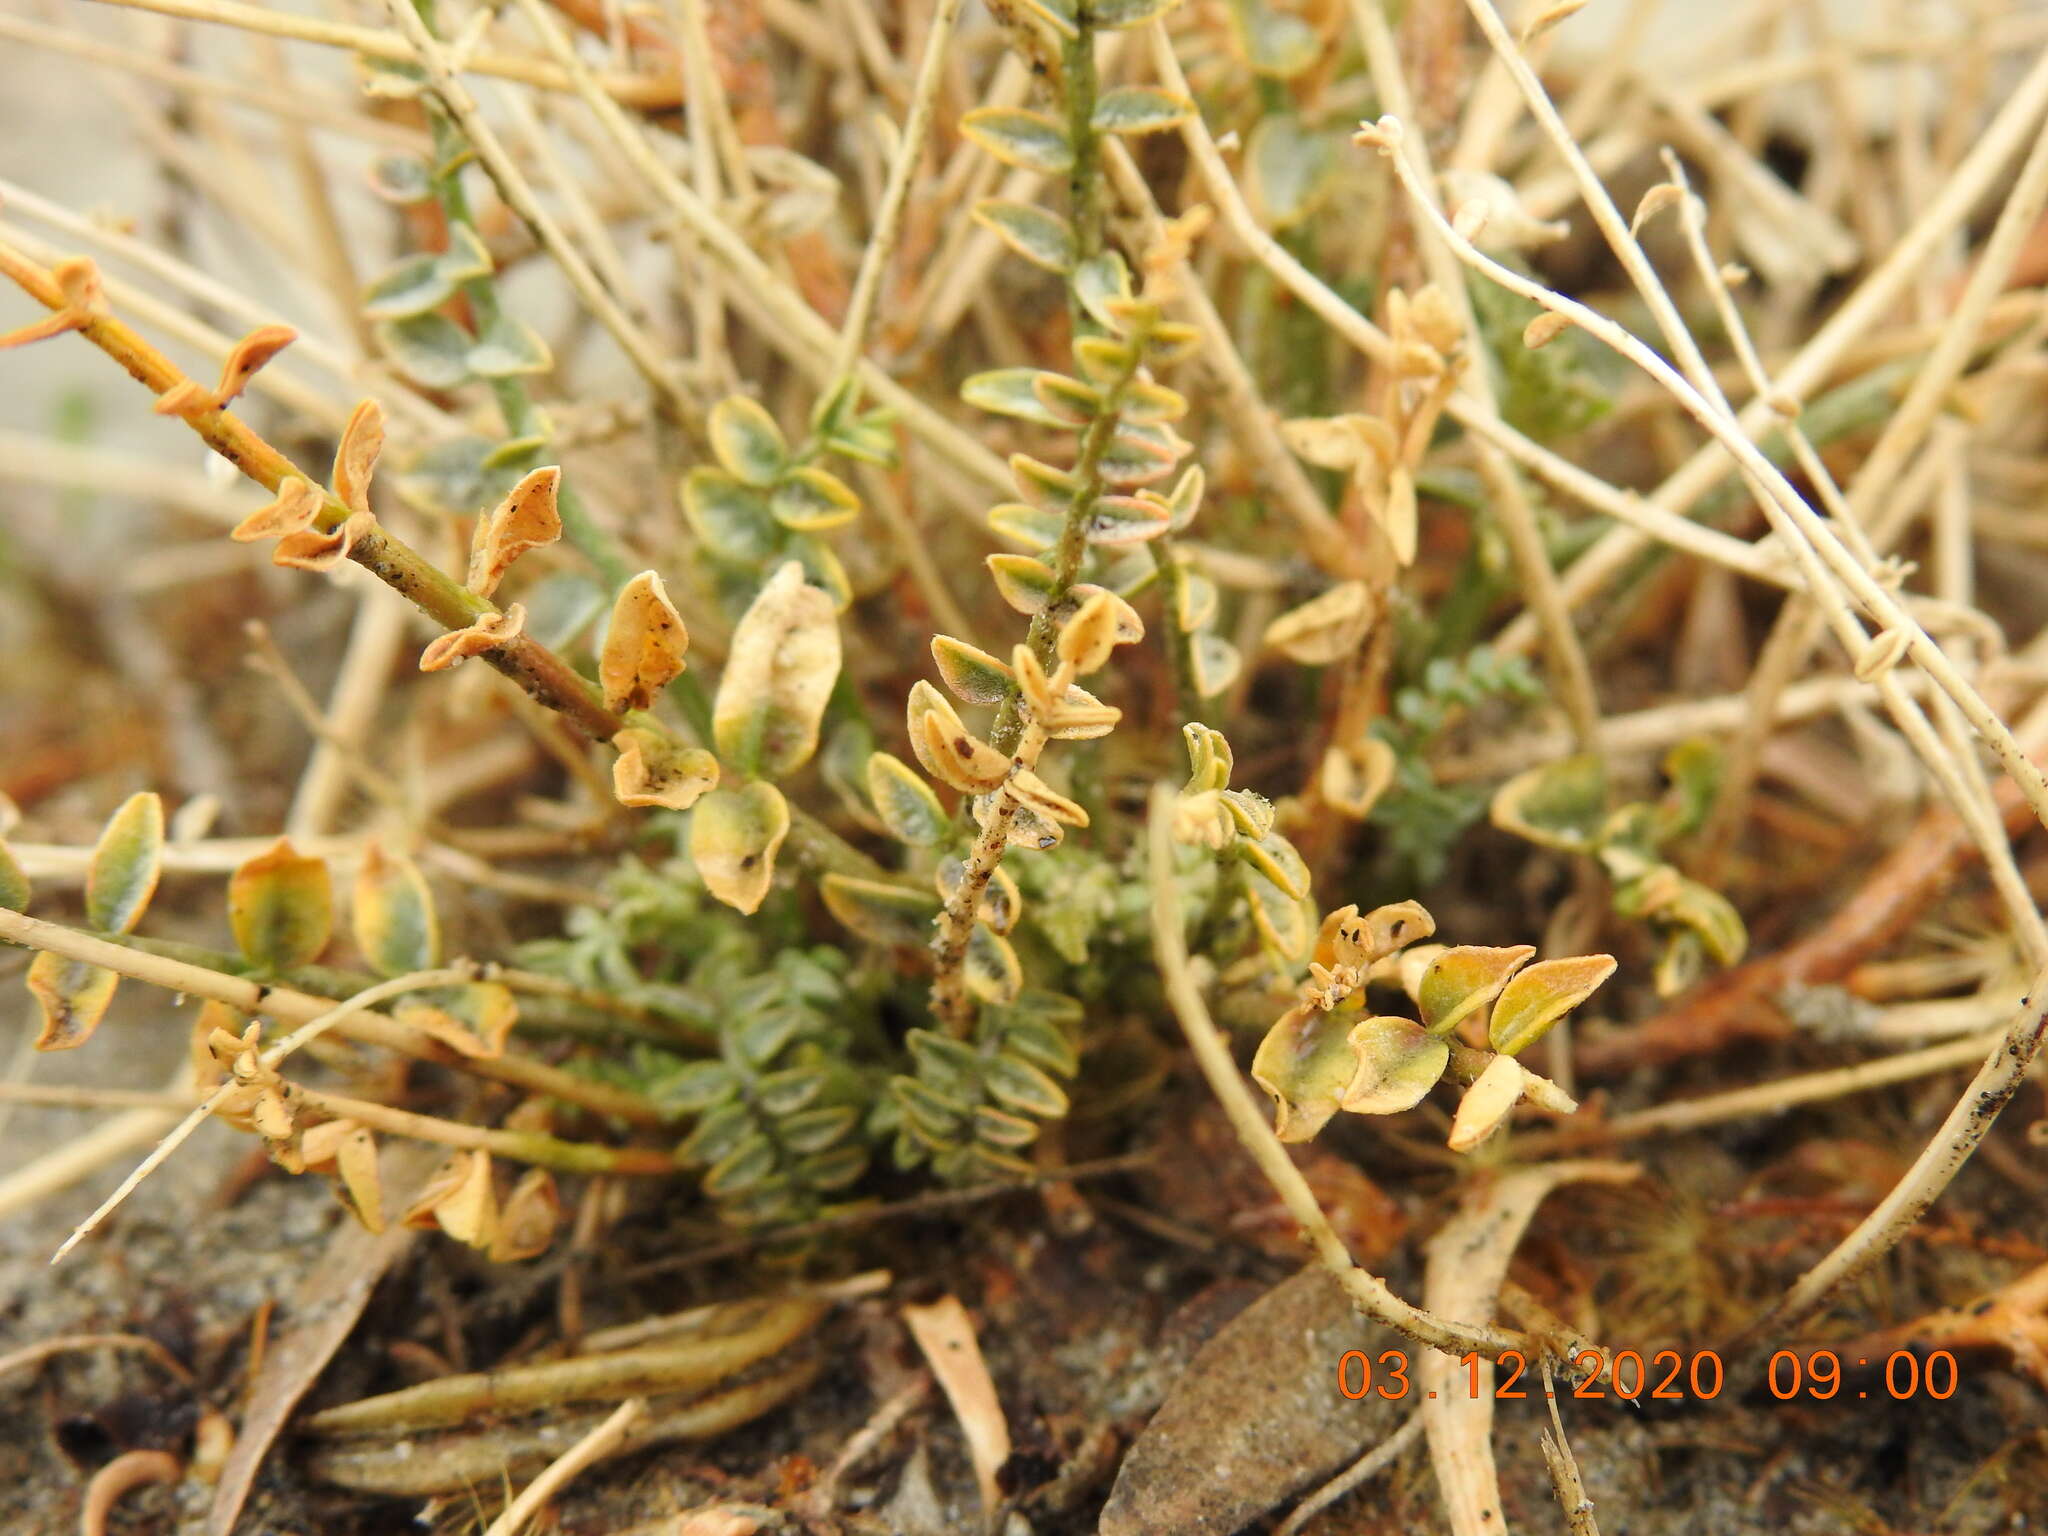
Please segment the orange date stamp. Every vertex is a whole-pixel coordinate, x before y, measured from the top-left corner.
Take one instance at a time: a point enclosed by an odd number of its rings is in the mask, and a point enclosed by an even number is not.
[[[1589,1349],[1572,1356],[1570,1365],[1575,1381],[1547,1387],[1524,1380],[1530,1364],[1521,1351],[1507,1350],[1492,1363],[1499,1369],[1489,1391],[1481,1379],[1482,1356],[1470,1351],[1457,1361],[1464,1374],[1452,1376],[1471,1400],[1486,1395],[1498,1400],[1545,1398],[1685,1401],[1704,1402],[1719,1397],[1727,1384],[1723,1361],[1716,1351],[1659,1350],[1647,1356],[1633,1349],[1608,1354]],[[1822,1348],[1801,1353],[1785,1348],[1770,1356],[1765,1383],[1776,1400],[1948,1400],[1956,1394],[1960,1379],[1956,1358],[1948,1351],[1895,1351],[1881,1361],[1859,1356],[1849,1363],[1862,1374],[1881,1364],[1881,1382],[1864,1374],[1870,1384],[1845,1392],[1844,1361],[1836,1352]],[[1410,1378],[1410,1357],[1405,1350],[1390,1349],[1373,1356],[1362,1350],[1346,1351],[1337,1362],[1337,1388],[1346,1399],[1438,1397],[1439,1391],[1421,1391]]]

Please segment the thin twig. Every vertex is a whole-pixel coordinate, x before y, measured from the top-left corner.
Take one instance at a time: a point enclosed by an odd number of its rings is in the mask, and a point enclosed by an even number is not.
[[[609,1456],[627,1436],[631,1428],[647,1414],[647,1399],[637,1396],[622,1403],[612,1414],[554,1461],[527,1486],[487,1529],[484,1536],[518,1536],[543,1507],[591,1465]]]

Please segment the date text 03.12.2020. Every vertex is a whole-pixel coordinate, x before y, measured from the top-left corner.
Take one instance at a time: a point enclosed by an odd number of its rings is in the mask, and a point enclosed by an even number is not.
[[[1498,1399],[1552,1396],[1592,1399],[1712,1400],[1722,1392],[1726,1378],[1721,1357],[1712,1350],[1685,1355],[1667,1348],[1646,1356],[1632,1349],[1605,1355],[1589,1348],[1571,1357],[1571,1370],[1580,1379],[1550,1391],[1523,1381],[1529,1362],[1519,1351],[1505,1351],[1495,1362],[1500,1370],[1489,1394]],[[1943,1402],[1955,1395],[1959,1380],[1957,1361],[1948,1351],[1894,1351],[1881,1362],[1862,1356],[1849,1363],[1861,1374],[1882,1363],[1882,1380],[1844,1392],[1843,1360],[1835,1352],[1779,1350],[1770,1357],[1766,1384],[1778,1400],[1844,1398],[1906,1400],[1922,1397]],[[1419,1392],[1410,1379],[1410,1356],[1396,1348],[1372,1357],[1360,1350],[1345,1351],[1337,1363],[1337,1384],[1343,1397],[1399,1399]],[[1475,1351],[1460,1358],[1465,1374],[1453,1378],[1474,1399],[1482,1394],[1480,1357]]]

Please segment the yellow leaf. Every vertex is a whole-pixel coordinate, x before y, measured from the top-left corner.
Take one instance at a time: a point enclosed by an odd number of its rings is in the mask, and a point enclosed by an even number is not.
[[[719,754],[748,774],[777,779],[800,767],[816,749],[821,718],[841,667],[841,646],[832,597],[806,582],[802,566],[791,560],[782,565],[757,596],[736,628],[714,708],[713,729]]]
[[[683,748],[657,731],[633,727],[618,732],[612,739],[620,754],[613,766],[613,791],[620,804],[631,807],[659,807],[678,810],[688,809],[719,783],[720,772],[716,757],[701,748]]]
[[[366,850],[353,888],[352,923],[356,944],[369,966],[380,976],[391,977],[433,967],[439,963],[440,935],[432,891],[416,866],[402,855],[386,854],[374,840]]]
[[[651,570],[639,573],[622,588],[612,610],[599,663],[599,674],[607,707],[618,712],[648,709],[665,686],[684,671],[689,637],[680,614],[672,604],[659,575]]]
[[[1330,665],[1354,653],[1369,631],[1378,606],[1365,582],[1354,580],[1341,583],[1271,622],[1264,634],[1265,643],[1304,665]]]
[[[544,1168],[530,1168],[514,1186],[500,1210],[497,1233],[489,1248],[489,1257],[496,1262],[513,1262],[537,1257],[548,1249],[560,1220],[561,1208],[553,1176]]]
[[[287,839],[280,839],[267,851],[243,863],[230,878],[227,895],[229,921],[241,954],[268,972],[279,972],[312,962],[326,946],[332,928],[332,899],[328,870],[323,860],[299,856]]]
[[[709,893],[744,914],[756,912],[771,886],[776,855],[790,828],[788,804],[773,784],[757,780],[738,790],[717,790],[704,797],[692,813],[690,855]]]
[[[44,1021],[33,1047],[39,1051],[68,1050],[84,1044],[101,1022],[121,980],[115,972],[45,951],[37,954],[29,967],[26,985],[41,1007]]]
[[[132,931],[150,901],[159,879],[164,838],[164,817],[161,799],[155,792],[141,792],[129,797],[108,821],[96,845],[88,868],[85,901],[88,924],[97,929],[118,934]]]

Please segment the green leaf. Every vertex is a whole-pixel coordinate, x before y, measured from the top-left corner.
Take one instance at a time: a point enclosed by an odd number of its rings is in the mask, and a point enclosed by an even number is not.
[[[716,789],[704,795],[691,811],[690,856],[707,890],[718,900],[747,915],[757,910],[771,886],[777,854],[791,825],[787,803],[773,784],[758,780],[739,789]]]
[[[1662,921],[1682,925],[1697,934],[1713,963],[1724,967],[1736,964],[1746,951],[1748,939],[1746,927],[1739,913],[1723,895],[1700,882],[1681,876],[1668,902],[1657,914]]]
[[[742,1102],[726,1102],[719,1104],[703,1115],[694,1131],[682,1144],[678,1153],[688,1161],[700,1164],[713,1163],[726,1157],[753,1132],[754,1117],[749,1107]]]
[[[1064,507],[1071,501],[1079,486],[1079,480],[1071,471],[1060,469],[1024,454],[1012,454],[1008,461],[1013,483],[1021,497],[1035,507]]]
[[[70,1050],[86,1043],[104,1017],[120,982],[118,973],[45,951],[36,954],[27,973],[26,986],[42,1010],[42,1025],[33,1047],[39,1051]]]
[[[406,153],[388,153],[375,158],[369,168],[367,180],[373,193],[383,201],[400,206],[409,206],[427,201],[433,194],[430,168],[422,157]]]
[[[28,876],[4,840],[0,840],[0,909],[25,912],[31,900],[32,886]]]
[[[1423,1024],[1432,1034],[1445,1035],[1496,998],[1512,976],[1535,955],[1534,945],[1505,947],[1460,946],[1443,950],[1425,969],[1417,987],[1416,998]]]
[[[1049,25],[1061,38],[1070,39],[1078,36],[1075,0],[1022,0],[1025,8]]]
[[[1275,1132],[1283,1142],[1308,1142],[1336,1112],[1345,1091],[1357,1072],[1357,1060],[1339,1020],[1301,1004],[1281,1017],[1267,1032],[1256,1052],[1251,1068],[1253,1079],[1275,1099]]]
[[[1310,873],[1303,857],[1286,838],[1270,830],[1256,841],[1242,840],[1237,844],[1240,855],[1289,896],[1298,899],[1308,895]]]
[[[1133,297],[1129,271],[1121,255],[1113,250],[1103,252],[1078,265],[1071,276],[1074,296],[1091,317],[1111,333],[1121,333],[1123,328],[1112,306],[1128,303]]]
[[[1542,1037],[1556,1022],[1586,1000],[1617,969],[1614,957],[1602,954],[1540,961],[1521,971],[1506,984],[1494,1006],[1488,1032],[1489,1044],[1504,1055],[1515,1056]]]
[[[819,892],[828,910],[843,926],[870,942],[902,948],[917,948],[928,942],[940,902],[931,892],[908,886],[831,873],[819,880]]]
[[[1019,1056],[1005,1053],[998,1055],[986,1065],[984,1079],[988,1094],[1003,1105],[1041,1119],[1061,1118],[1068,1112],[1069,1100],[1063,1089],[1045,1070]]]
[[[929,1029],[912,1029],[905,1035],[905,1043],[915,1064],[919,1080],[950,1100],[967,1103],[980,1095],[983,1065],[980,1055],[973,1046]]]
[[[960,386],[960,398],[968,405],[993,413],[1065,430],[1070,424],[1041,400],[1035,388],[1041,370],[1029,368],[1003,368],[970,375]]]
[[[1001,597],[1013,610],[1026,615],[1036,614],[1049,601],[1056,583],[1054,570],[1042,561],[1030,556],[1006,553],[987,556],[985,561]]]
[[[1047,549],[1057,543],[1064,525],[1064,517],[1059,513],[1022,503],[1003,503],[989,509],[987,518],[991,531],[1003,538],[1026,548],[1037,550]]]
[[[766,561],[775,554],[780,539],[767,494],[720,470],[705,465],[691,469],[682,480],[682,505],[687,519],[700,541],[714,554],[732,563],[752,566]]]
[[[1589,852],[1605,820],[1606,788],[1601,760],[1594,754],[1576,754],[1522,772],[1501,785],[1491,800],[1490,815],[1495,826],[1538,844],[1568,852]]]
[[[973,1111],[973,1133],[977,1141],[1005,1148],[1015,1148],[1027,1146],[1038,1137],[1041,1129],[1038,1123],[1024,1116],[997,1109],[987,1105],[978,1105]]]
[[[1065,1031],[1050,1021],[1027,1019],[1005,1025],[1002,1034],[1004,1054],[1027,1060],[1060,1077],[1071,1078],[1079,1069],[1079,1055]]]
[[[228,918],[239,949],[246,958],[269,973],[276,973],[313,962],[326,946],[332,930],[332,888],[325,860],[300,856],[283,837],[268,850],[244,862],[232,875],[227,890]]]
[[[434,258],[442,273],[450,282],[458,284],[491,276],[496,267],[480,236],[470,224],[454,223],[449,226],[449,248]]]
[[[887,752],[874,752],[867,761],[866,782],[873,807],[891,836],[911,846],[928,847],[946,840],[952,827],[937,797],[919,774]]]
[[[968,112],[960,121],[960,129],[971,141],[1007,165],[1048,175],[1062,174],[1071,169],[1075,158],[1061,123],[1049,115],[1019,108],[985,107]]]
[[[744,396],[730,396],[720,401],[711,411],[707,425],[712,449],[722,466],[731,474],[749,485],[765,487],[773,483],[785,467],[788,455],[786,441],[772,416],[758,403]]]
[[[1263,0],[1236,0],[1232,7],[1242,47],[1255,73],[1279,79],[1291,79],[1312,67],[1322,55],[1322,44],[1314,27],[1298,16],[1275,9]]]
[[[1188,98],[1156,87],[1130,86],[1109,90],[1099,97],[1090,123],[1096,131],[1123,135],[1146,134],[1173,127],[1193,116],[1196,108]]]
[[[1308,130],[1295,115],[1283,113],[1262,117],[1249,136],[1246,152],[1249,188],[1264,222],[1276,231],[1299,227],[1321,208],[1335,189],[1339,167],[1338,141],[1330,134]]]
[[[786,1116],[776,1127],[777,1136],[789,1153],[800,1157],[818,1154],[843,1142],[858,1124],[859,1111],[851,1105],[825,1105]]]
[[[930,646],[931,654],[949,691],[965,703],[998,707],[1006,699],[1014,682],[1011,668],[993,656],[963,641],[942,634],[934,637]]]
[[[1090,7],[1090,18],[1098,29],[1119,30],[1137,26],[1165,14],[1178,4],[1180,0],[1094,0]]]
[[[1038,399],[1055,417],[1062,426],[1069,428],[1084,427],[1102,413],[1104,402],[1100,393],[1090,385],[1062,374],[1041,371],[1033,378],[1033,391]]]
[[[1209,699],[1221,694],[1234,682],[1241,668],[1242,658],[1236,647],[1219,636],[1206,632],[1192,636],[1191,651],[1193,666],[1193,685],[1198,698]]]
[[[1076,262],[1076,238],[1072,228],[1063,218],[1033,205],[989,198],[976,204],[970,216],[997,236],[1017,254],[1047,270],[1064,276]]]
[[[467,356],[470,372],[487,379],[502,378],[545,372],[554,364],[550,350],[538,333],[521,321],[502,314],[495,318],[477,340]]]
[[[1099,498],[1093,505],[1086,520],[1085,531],[1089,543],[1097,546],[1118,547],[1143,543],[1168,532],[1168,513],[1163,506],[1153,501],[1131,496],[1116,495]]]
[[[95,847],[88,869],[85,896],[86,918],[91,928],[122,934],[131,932],[147,907],[159,880],[164,839],[164,819],[161,799],[155,792],[140,792],[129,797],[109,819]]]
[[[801,466],[787,472],[775,484],[769,496],[770,511],[776,521],[793,530],[810,533],[824,532],[847,524],[855,518],[860,508],[859,498],[845,483],[825,470],[810,466]]]
[[[1016,999],[1022,983],[1021,962],[1009,942],[985,926],[977,924],[970,932],[963,968],[963,975],[969,991],[984,1003],[1004,1004]]]
[[[1306,910],[1306,899],[1292,897],[1249,864],[1242,867],[1244,889],[1248,898],[1252,919],[1263,940],[1282,958],[1290,961],[1298,959],[1308,951],[1314,933],[1312,914]]]
[[[374,329],[375,338],[397,367],[417,383],[431,388],[448,389],[466,382],[471,376],[470,354],[473,338],[445,315],[433,310],[396,320],[379,322]]]
[[[719,1061],[688,1062],[673,1072],[656,1079],[648,1086],[649,1097],[666,1113],[673,1116],[701,1114],[730,1099],[739,1091],[739,1081],[732,1069]]]
[[[374,840],[365,852],[352,892],[352,930],[358,948],[371,969],[381,976],[391,977],[437,966],[440,955],[440,931],[432,892],[416,865],[402,855],[386,854]]]
[[[1449,1041],[1429,1034],[1411,1021],[1395,1017],[1370,1017],[1351,1028],[1346,1040],[1354,1055],[1357,1070],[1340,1103],[1343,1110],[1367,1114],[1399,1113],[1418,1104],[1442,1075],[1450,1059]]]
[[[364,292],[361,305],[363,315],[374,320],[399,319],[426,313],[445,303],[454,293],[457,281],[449,275],[436,255],[424,254],[404,258],[374,280]]]

